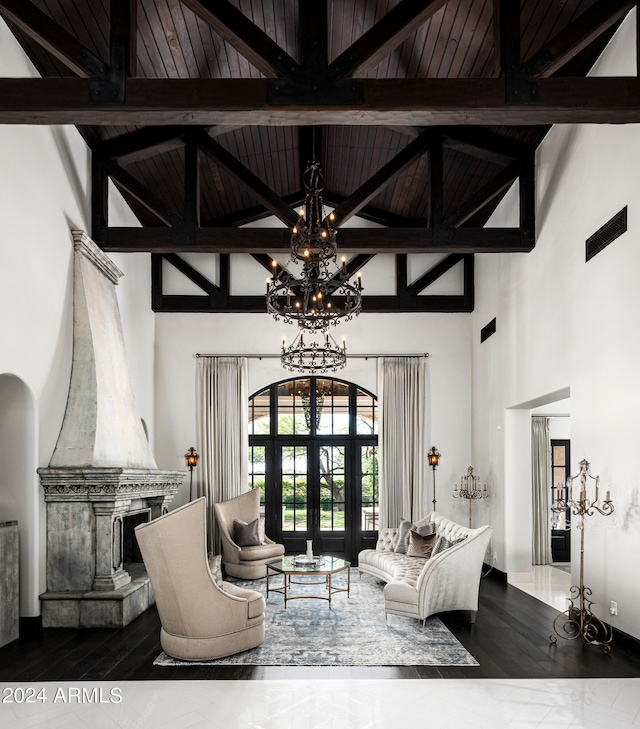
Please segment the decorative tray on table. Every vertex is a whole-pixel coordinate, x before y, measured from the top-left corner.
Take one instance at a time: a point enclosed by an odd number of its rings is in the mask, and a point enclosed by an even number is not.
[[[316,567],[320,565],[323,559],[319,556],[308,557],[305,555],[296,555],[292,560],[293,566],[298,567]]]

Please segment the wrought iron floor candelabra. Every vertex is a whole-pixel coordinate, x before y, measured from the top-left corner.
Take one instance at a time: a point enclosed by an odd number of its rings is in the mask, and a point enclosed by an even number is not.
[[[614,507],[607,489],[605,501],[599,502],[599,476],[591,476],[589,462],[584,459],[580,462],[580,473],[567,479],[567,492],[558,494],[551,508],[555,512],[563,512],[570,508],[572,514],[579,517],[578,529],[580,529],[580,571],[579,584],[570,587],[569,607],[555,617],[553,624],[553,632],[550,636],[550,640],[554,645],[559,637],[570,640],[576,639],[581,636],[587,644],[601,645],[605,653],[610,653],[612,636],[610,628],[592,612],[591,607],[594,603],[590,600],[592,590],[584,585],[584,519],[597,511],[606,517],[614,512]],[[589,479],[595,482],[595,492],[592,501],[587,495]],[[573,481],[580,478],[580,488],[577,497],[573,493]]]
[[[453,497],[467,499],[469,504],[469,528],[472,528],[472,507],[475,500],[489,497],[487,489],[486,482],[482,487],[479,477],[473,474],[473,466],[469,466],[467,470],[467,474],[461,478],[460,487],[455,483]]]

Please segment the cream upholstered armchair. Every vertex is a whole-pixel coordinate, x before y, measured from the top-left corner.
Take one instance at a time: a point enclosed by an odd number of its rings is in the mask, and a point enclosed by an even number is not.
[[[228,575],[248,579],[257,579],[266,576],[266,569],[265,562],[283,555],[285,551],[284,546],[274,542],[266,536],[259,540],[260,543],[245,546],[237,544],[234,522],[238,521],[248,525],[260,519],[260,493],[257,488],[227,501],[214,504],[214,510],[217,524],[221,538],[225,569]]]
[[[218,583],[210,570],[206,550],[206,499],[202,497],[150,522],[136,526],[135,532],[155,597],[161,621],[161,646],[168,655],[183,660],[209,660],[229,655],[258,646],[264,639],[264,599],[261,593],[222,582],[221,575]]]

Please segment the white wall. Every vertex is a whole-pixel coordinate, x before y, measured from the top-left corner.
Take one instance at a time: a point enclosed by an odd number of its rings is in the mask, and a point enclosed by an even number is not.
[[[90,230],[90,153],[75,128],[2,125],[0,129],[0,329],[0,372],[15,375],[23,382],[35,401],[34,450],[38,466],[46,466],[53,451],[62,421],[69,384],[72,349],[72,229]],[[123,313],[124,334],[142,418],[150,425],[154,423],[153,352],[154,322],[150,307],[149,256],[113,256],[125,275],[117,289]],[[21,568],[30,571],[29,581],[39,587],[30,594],[22,615],[39,615],[38,591],[44,590],[44,506],[38,477],[33,468],[20,486],[37,504],[36,515],[30,523],[20,522],[21,544],[24,538],[40,557],[39,563],[22,563]],[[4,23],[0,19],[0,76],[37,75]],[[115,191],[111,211],[114,225],[135,225],[135,220]],[[0,469],[0,519],[13,519],[6,485],[2,479],[8,457],[4,453]]]
[[[356,319],[338,327],[335,336],[339,343],[345,335],[348,353],[375,354],[413,354],[429,352],[431,403],[431,441],[443,455],[437,473],[438,511],[453,517],[458,507],[447,494],[469,465],[471,424],[469,412],[471,375],[470,318],[468,314],[362,314]],[[167,314],[156,314],[156,412],[158,420],[156,457],[160,468],[184,468],[184,454],[190,445],[200,446],[195,441],[195,389],[196,353],[223,354],[278,354],[283,336],[292,337],[292,327],[278,323],[266,314]],[[280,366],[279,359],[253,359],[249,360],[250,394],[254,393],[267,385],[294,376]],[[351,359],[347,366],[333,376],[354,382],[375,393],[376,389],[376,359]],[[183,503],[188,495],[188,480],[174,502]]]
[[[588,518],[586,534],[585,583],[592,588],[597,612],[607,620],[609,600],[619,602],[618,628],[640,638],[640,617],[636,609],[640,592],[635,556],[640,549],[637,508],[636,452],[640,434],[640,395],[637,366],[640,356],[640,290],[638,286],[640,219],[640,126],[555,126],[539,148],[537,158],[537,245],[530,254],[476,255],[477,306],[473,316],[473,453],[478,465],[495,475],[496,498],[493,502],[494,547],[498,552],[498,568],[507,569],[531,548],[526,539],[530,514],[530,480],[512,462],[519,454],[508,446],[514,439],[522,445],[518,412],[528,416],[531,408],[571,395],[572,472],[576,474],[578,461],[586,456],[606,489],[610,487],[617,514],[616,518]],[[635,13],[630,14],[594,70],[599,75],[634,73]],[[627,204],[628,208],[628,231],[589,262],[585,262],[585,240]],[[488,225],[503,223],[514,216],[513,201],[506,200]],[[480,328],[496,316],[498,332],[481,345]]]

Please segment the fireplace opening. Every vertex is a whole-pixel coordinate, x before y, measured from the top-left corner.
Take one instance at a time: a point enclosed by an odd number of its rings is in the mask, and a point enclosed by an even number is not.
[[[134,528],[140,524],[149,522],[151,517],[151,509],[146,509],[141,511],[125,515],[123,519],[122,552],[122,563],[126,564],[137,563],[142,563],[143,559],[135,535]]]

